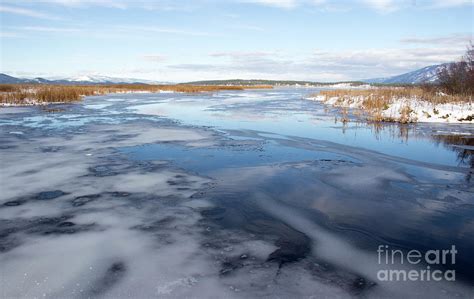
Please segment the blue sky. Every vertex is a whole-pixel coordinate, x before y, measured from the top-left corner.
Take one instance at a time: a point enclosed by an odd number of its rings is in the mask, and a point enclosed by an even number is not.
[[[350,80],[394,75],[429,65],[456,60],[462,55],[473,36],[474,26],[472,0],[335,0],[197,0],[193,1],[69,0],[2,0],[0,4],[1,24],[1,72],[22,77],[74,77],[87,74],[139,78],[163,81],[182,81],[207,79],[258,78],[327,81]]]

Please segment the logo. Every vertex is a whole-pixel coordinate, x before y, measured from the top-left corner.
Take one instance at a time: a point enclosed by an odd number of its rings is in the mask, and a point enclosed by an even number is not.
[[[448,249],[432,249],[424,252],[417,250],[411,250],[407,252],[397,249],[390,248],[390,245],[379,245],[377,250],[378,258],[378,264],[387,267],[380,269],[377,273],[378,280],[383,281],[455,281],[456,273],[454,269],[448,269],[452,266],[456,264],[456,257],[457,251],[454,244]],[[436,269],[442,266],[444,270]]]

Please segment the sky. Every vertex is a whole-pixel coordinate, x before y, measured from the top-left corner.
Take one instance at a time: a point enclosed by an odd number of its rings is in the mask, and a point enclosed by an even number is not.
[[[156,0],[0,0],[0,72],[19,77],[40,77],[52,78],[97,75],[171,82],[217,79],[275,79],[320,81],[325,82],[364,79],[396,75],[430,65],[459,60],[474,35],[474,8],[472,0],[228,0]]]

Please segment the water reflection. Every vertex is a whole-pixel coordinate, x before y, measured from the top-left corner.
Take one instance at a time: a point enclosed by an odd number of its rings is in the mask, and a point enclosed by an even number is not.
[[[446,149],[455,153],[457,165],[463,167],[474,168],[474,138],[471,134],[473,127],[469,125],[465,125],[464,131],[459,132],[453,131],[451,135],[441,130],[441,135],[436,129],[426,124],[405,124],[361,121],[357,119],[352,119],[348,121],[336,117],[334,123],[339,125],[342,134],[346,134],[351,130],[370,130],[377,141],[382,142],[387,138],[390,140],[408,145],[410,141],[423,141],[428,140],[438,147],[441,145]],[[469,171],[469,180],[472,173]]]
[[[437,143],[442,145],[448,148],[456,153],[460,165],[461,164],[468,165],[471,169],[474,169],[474,139],[472,136],[452,135],[432,135],[432,137]],[[466,179],[469,183],[472,178],[473,172],[472,170],[466,175]]]
[[[370,123],[359,120],[363,118],[349,113],[347,117],[340,117],[339,110],[329,107],[318,102],[303,99],[306,95],[316,90],[300,89],[256,90],[238,93],[234,92],[224,92],[220,93],[186,97],[173,95],[159,97],[155,96],[140,96],[140,101],[135,105],[129,103],[122,108],[140,115],[151,115],[170,118],[177,120],[184,124],[209,126],[224,130],[253,130],[287,136],[301,137],[334,142],[345,145],[365,148],[386,154],[418,161],[444,165],[470,167],[464,160],[460,160],[456,153],[450,147],[439,147],[437,142],[433,142],[432,135],[447,134],[473,134],[474,126],[466,125],[426,124],[413,124],[401,125],[386,123]],[[137,95],[125,95],[135,99]]]

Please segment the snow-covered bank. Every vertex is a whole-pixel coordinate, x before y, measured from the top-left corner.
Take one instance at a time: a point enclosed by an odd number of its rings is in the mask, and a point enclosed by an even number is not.
[[[24,101],[16,103],[4,103],[0,102],[0,108],[3,107],[13,107],[32,106],[44,106],[52,104],[61,104],[72,103],[70,102],[44,102],[33,99],[25,99]]]
[[[145,93],[177,93],[177,91],[167,90],[150,91],[144,90],[126,90],[122,91],[117,91],[112,93],[127,94],[133,94],[138,93],[136,94]]]
[[[367,89],[374,88],[374,86],[372,86],[369,84],[363,84],[359,85],[351,83],[334,83],[336,84],[324,85],[317,85],[316,87],[322,88],[339,89]]]
[[[360,109],[371,116],[374,119],[383,121],[404,122],[430,122],[453,123],[474,123],[474,107],[473,103],[467,103],[463,102],[457,103],[435,104],[415,97],[411,98],[394,98],[381,109],[368,107],[366,100],[369,99],[365,96],[348,96],[338,97],[340,96],[329,97],[325,95],[316,95],[305,99],[319,101],[337,107],[356,109]]]
[[[316,83],[298,84],[275,84],[274,86],[277,88],[311,88],[332,89],[366,89],[375,88],[375,87],[369,84],[358,84],[347,82],[342,82],[340,83],[324,84],[320,83],[320,84]]]

